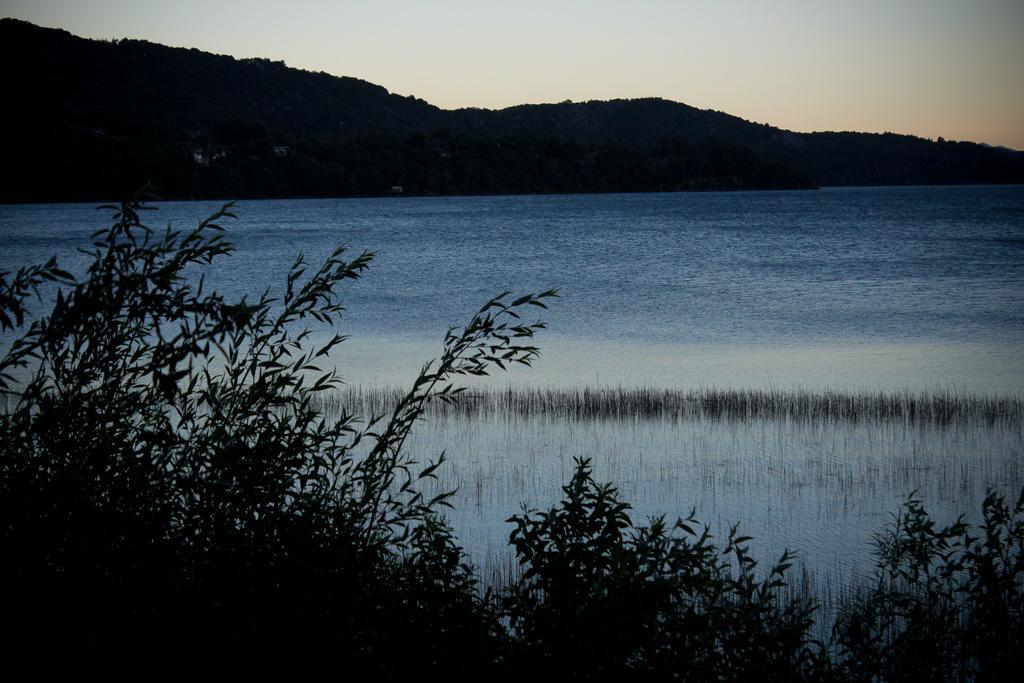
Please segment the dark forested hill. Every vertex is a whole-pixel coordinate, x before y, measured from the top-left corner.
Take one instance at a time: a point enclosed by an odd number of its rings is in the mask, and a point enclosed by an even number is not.
[[[440,126],[441,110],[419,100],[391,95],[382,87],[361,80],[288,68],[281,62],[259,59],[236,59],[191,49],[173,48],[138,40],[100,41],[81,39],[61,30],[47,29],[8,19],[0,20],[0,42],[8,86],[26,98],[10,100],[20,112],[52,122],[103,128],[110,135],[207,130],[230,118],[262,122],[265,126],[316,135],[349,131],[386,130],[399,134]]]
[[[445,110],[361,80],[299,70],[264,59],[240,59],[135,40],[96,41],[10,19],[0,20],[0,55],[4,59],[6,102],[1,119],[8,134],[0,199],[7,201],[103,199],[121,195],[148,180],[159,194],[169,197],[228,197],[369,195],[382,193],[427,194],[686,190],[690,189],[797,188],[828,184],[882,184],[1024,182],[1024,155],[970,143],[934,142],[909,136],[844,133],[794,133],[670,101],[654,99],[516,106],[498,111],[479,109]]]

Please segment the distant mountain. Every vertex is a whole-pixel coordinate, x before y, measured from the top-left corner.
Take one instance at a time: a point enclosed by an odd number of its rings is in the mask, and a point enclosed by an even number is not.
[[[1024,154],[972,143],[934,142],[906,135],[847,133],[795,133],[658,98],[517,106],[497,111],[482,109],[443,110],[413,97],[401,97],[367,81],[299,70],[264,59],[240,59],[135,40],[96,41],[10,19],[0,19],[0,53],[6,66],[3,120],[7,141],[0,201],[104,199],[120,196],[147,180],[166,197],[336,196],[340,195],[638,191],[705,189],[798,188],[835,184],[1024,183]]]

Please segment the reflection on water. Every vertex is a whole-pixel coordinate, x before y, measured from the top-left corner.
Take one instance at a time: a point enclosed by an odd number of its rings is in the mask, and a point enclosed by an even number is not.
[[[735,344],[722,346],[589,340],[542,333],[535,340],[542,353],[531,369],[519,367],[481,382],[489,386],[517,385],[563,387],[624,387],[642,386],[682,389],[713,387],[728,388],[829,389],[851,392],[868,391],[952,391],[978,394],[1019,395],[1024,387],[1024,345],[998,342],[963,343],[950,341],[805,345]],[[356,336],[346,341],[333,355],[347,383],[354,385],[384,384],[407,385],[424,363],[440,354],[440,339],[424,341]]]

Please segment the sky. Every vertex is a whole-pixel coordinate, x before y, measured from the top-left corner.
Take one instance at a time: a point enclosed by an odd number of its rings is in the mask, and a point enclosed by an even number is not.
[[[845,130],[907,133],[924,137],[974,141],[1024,150],[1024,0],[503,0],[366,1],[332,0],[251,1],[231,0],[0,0],[0,14],[94,38],[137,38],[239,57],[266,57],[295,67],[366,79],[400,95],[413,95],[444,108],[475,107],[500,108],[516,104],[659,96],[796,131]]]

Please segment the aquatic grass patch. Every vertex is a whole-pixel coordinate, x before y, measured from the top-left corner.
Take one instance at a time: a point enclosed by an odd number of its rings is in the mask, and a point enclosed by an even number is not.
[[[435,403],[430,408],[428,414],[468,417],[473,416],[513,416],[525,418],[539,417],[572,420],[690,420],[703,418],[742,420],[840,421],[844,422],[891,421],[912,424],[950,425],[958,421],[977,420],[1020,425],[1024,416],[1024,399],[1019,396],[991,396],[951,391],[918,392],[906,391],[860,393],[838,391],[736,389],[670,389],[647,387],[623,388],[543,388],[524,386],[512,386],[507,388],[477,387],[467,390],[458,403]],[[395,386],[343,386],[336,391],[316,396],[317,406],[327,412],[356,409],[365,414],[375,414],[394,404],[401,397],[401,390]]]

